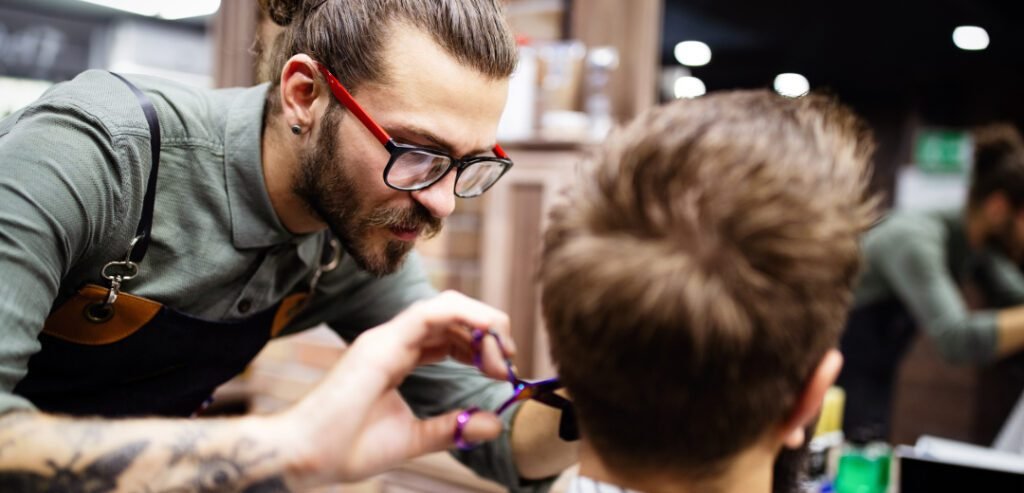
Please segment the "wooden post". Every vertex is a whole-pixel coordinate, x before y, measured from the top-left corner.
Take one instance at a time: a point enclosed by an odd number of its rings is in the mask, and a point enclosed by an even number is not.
[[[216,87],[234,87],[255,85],[256,80],[256,60],[252,49],[256,36],[259,17],[259,8],[256,0],[224,0],[214,19],[213,26],[215,42],[214,67],[214,83]]]
[[[573,0],[571,10],[571,38],[583,41],[588,48],[600,46],[613,46],[618,50],[620,59],[619,67],[613,74],[610,83],[610,93],[614,117],[621,122],[626,121],[657,103],[657,85],[660,59],[663,0]]]

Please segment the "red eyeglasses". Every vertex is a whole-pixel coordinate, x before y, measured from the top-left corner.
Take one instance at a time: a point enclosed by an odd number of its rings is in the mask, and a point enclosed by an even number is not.
[[[391,188],[402,191],[415,191],[427,188],[444,178],[452,168],[456,168],[455,195],[462,198],[469,198],[479,196],[495,184],[513,165],[505,151],[497,144],[493,149],[495,157],[485,156],[460,159],[436,150],[395,142],[388,133],[372,119],[334,75],[323,64],[317,63],[318,68],[325,78],[333,94],[340,103],[361,121],[391,155],[383,174],[384,181]]]

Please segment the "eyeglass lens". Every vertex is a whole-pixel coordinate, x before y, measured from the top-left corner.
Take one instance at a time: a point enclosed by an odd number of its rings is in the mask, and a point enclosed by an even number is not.
[[[418,190],[431,185],[442,177],[452,165],[451,159],[446,156],[415,150],[402,153],[397,157],[388,170],[387,181],[393,187],[405,190]],[[471,163],[460,172],[455,188],[455,193],[462,197],[471,197],[481,194],[489,188],[502,176],[506,165],[498,161],[483,160]]]

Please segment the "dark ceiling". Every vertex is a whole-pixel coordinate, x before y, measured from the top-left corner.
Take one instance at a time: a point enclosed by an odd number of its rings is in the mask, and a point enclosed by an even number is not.
[[[813,90],[828,90],[858,108],[903,107],[928,125],[966,126],[999,119],[1024,123],[1024,0],[867,0],[841,2],[815,1],[767,2],[752,0],[665,0],[662,64],[674,65],[673,48],[677,42],[690,39],[703,41],[712,48],[713,58],[709,65],[692,69],[693,74],[704,81],[709,91],[732,88],[770,87],[775,74],[795,71],[808,77]],[[962,51],[951,42],[955,26],[979,25],[987,30],[992,41],[986,51],[974,52]]]

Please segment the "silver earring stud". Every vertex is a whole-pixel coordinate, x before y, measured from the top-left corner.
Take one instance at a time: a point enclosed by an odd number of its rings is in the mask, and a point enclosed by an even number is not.
[[[290,127],[292,133],[296,135],[300,135],[302,132],[302,128],[300,125],[296,124]]]

